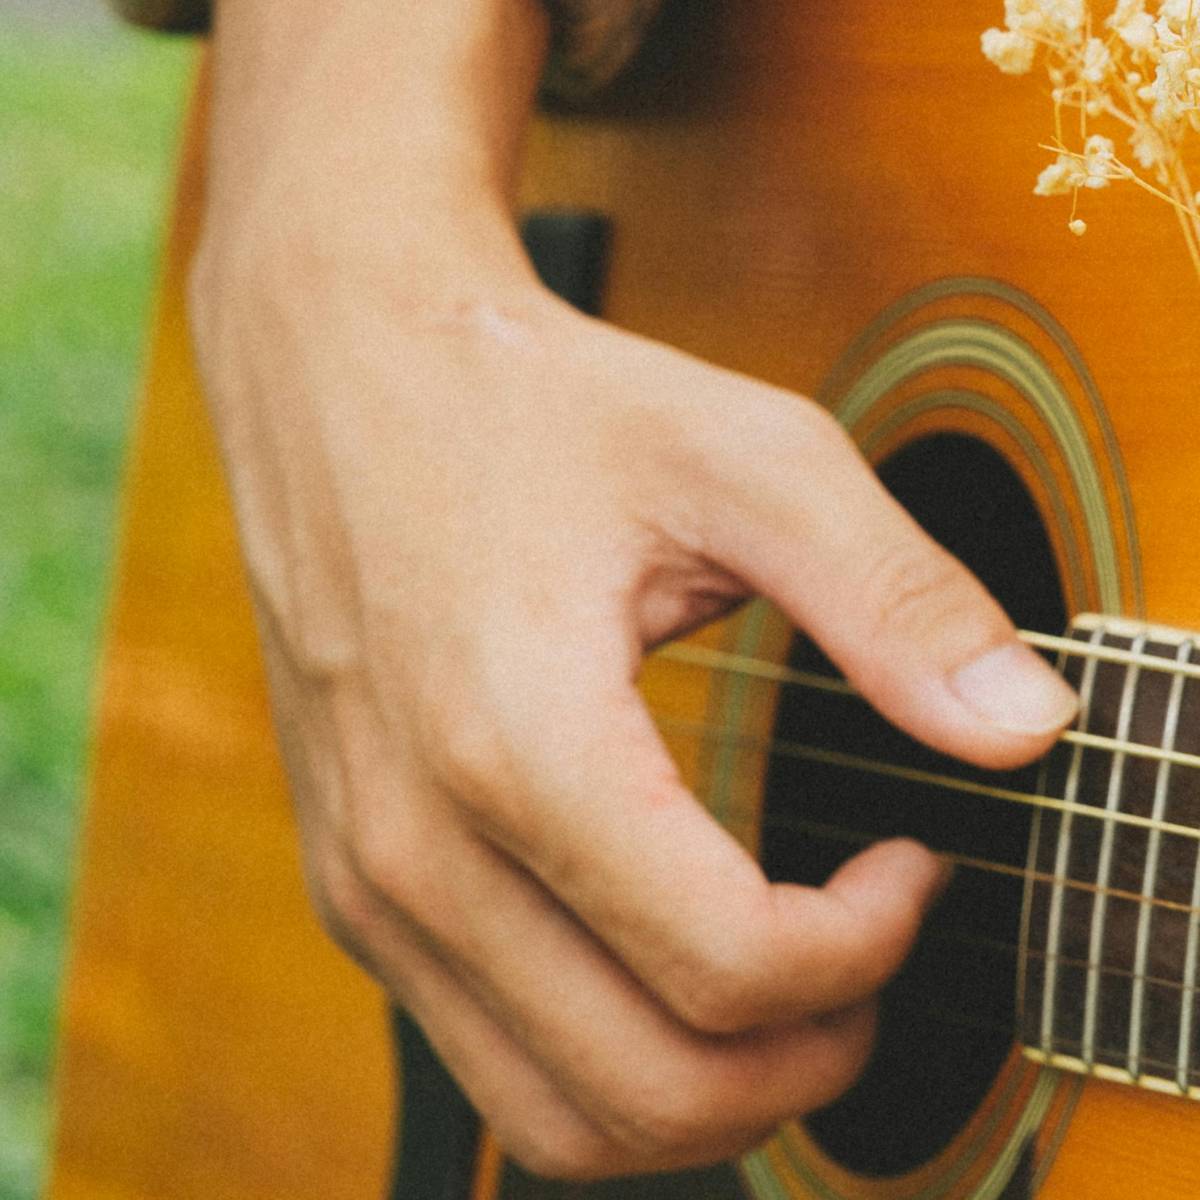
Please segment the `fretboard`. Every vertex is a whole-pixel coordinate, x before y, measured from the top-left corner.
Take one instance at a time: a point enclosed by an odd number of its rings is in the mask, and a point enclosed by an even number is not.
[[[1030,1057],[1066,1068],[1200,1099],[1200,1019],[1196,1002],[1200,943],[1200,771],[1189,758],[1200,753],[1200,679],[1196,678],[1200,635],[1091,615],[1075,619],[1068,634],[1082,652],[1060,655],[1060,667],[1082,696],[1077,729],[1113,741],[1103,747],[1062,743],[1046,763],[1040,791],[1069,803],[1065,811],[1041,811],[1033,827],[1022,932],[1019,991],[1022,1037]],[[1108,661],[1088,653],[1098,647],[1124,651],[1123,661]]]

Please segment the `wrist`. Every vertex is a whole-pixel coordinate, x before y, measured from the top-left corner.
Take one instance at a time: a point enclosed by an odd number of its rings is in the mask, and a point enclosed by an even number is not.
[[[330,212],[344,227],[388,217],[422,223],[434,214],[443,225],[465,218],[468,231],[488,213],[509,219],[523,141],[546,51],[548,27],[540,0],[444,0],[432,9],[425,0],[393,0],[387,7],[362,0],[331,6],[312,0],[243,0],[220,6],[214,41],[214,88],[207,211],[213,222],[233,227],[249,213],[256,220]]]
[[[521,148],[546,47],[546,22],[540,0],[444,0],[433,14],[425,0],[395,0],[385,9],[365,2],[328,6],[309,0],[244,0],[221,6],[215,37],[211,161],[204,230],[192,296],[200,308],[274,288],[273,303],[289,295],[353,287],[402,297],[406,311],[458,311],[480,303],[511,303],[537,289],[516,234],[511,205]]]

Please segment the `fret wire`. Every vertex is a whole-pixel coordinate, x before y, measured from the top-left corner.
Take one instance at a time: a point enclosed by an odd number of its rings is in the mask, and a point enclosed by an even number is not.
[[[1030,877],[1039,883],[1056,884],[1078,890],[1094,893],[1098,891],[1097,885],[1089,881],[1057,876],[1048,872],[1032,871],[1016,865],[961,854],[954,851],[931,848],[931,852],[950,865],[1014,878],[1020,880]],[[778,828],[852,845],[869,846],[878,839],[872,836],[821,823],[790,817],[776,815],[763,825],[765,829]],[[1152,901],[1154,908],[1200,916],[1200,899],[1193,905],[1159,898]],[[1104,889],[1104,893],[1112,898],[1140,904],[1145,900],[1140,893],[1109,887]],[[1028,951],[1041,957],[1047,957],[1046,951]],[[1020,947],[1012,946],[1014,952]]]
[[[1193,911],[1189,917],[1184,969],[1185,991],[1181,1003],[1181,1026],[1176,1068],[1176,1081],[1182,1090],[1189,1087],[1191,1076],[1193,1011],[1197,985],[1197,961],[1200,956],[1200,915],[1196,910],[1200,903],[1200,842],[1198,842],[1193,875],[1192,903]]]
[[[1147,901],[1139,909],[1135,945],[1134,983],[1132,987],[1127,1065],[1131,1075],[1136,1076],[1140,1073],[1145,1001],[1145,975],[1149,954],[1152,902],[1157,890],[1157,878],[1162,834],[1156,829],[1150,831],[1141,890]],[[1174,749],[1177,737],[1185,679],[1181,674],[1172,678],[1164,720],[1162,742],[1164,749]],[[1170,782],[1170,762],[1163,761],[1158,764],[1151,814],[1153,819],[1162,820],[1165,814]],[[1190,662],[1194,641],[1189,638],[1181,642],[1176,653],[1176,662]]]
[[[1017,960],[1016,999],[1018,1026],[1022,1031],[1026,1029],[1028,994],[1028,973],[1027,968],[1036,885],[1035,876],[1040,855],[1043,823],[1046,819],[1046,811],[1038,807],[1033,814],[1026,856],[1026,877],[1023,891],[1019,938],[1020,951]],[[1049,759],[1045,757],[1039,765],[1036,789],[1039,794],[1047,794],[1049,790]],[[1065,670],[1066,656],[1060,652],[1056,660],[1056,666],[1060,674]]]
[[[1107,913],[1107,897],[1099,890],[1094,898],[1089,935],[1089,962],[1085,991],[1084,1022],[1084,1059],[1090,1062],[1094,1054],[1096,1028],[1098,1020],[1100,975],[1094,966],[1102,956]],[[1122,685],[1117,722],[1117,739],[1128,740],[1140,671],[1138,665],[1130,665],[1127,670]],[[1106,887],[1111,876],[1116,826],[1107,822],[1102,830],[1100,851],[1097,864],[1097,882],[1099,889]],[[1105,807],[1108,812],[1120,811],[1125,754],[1119,753],[1113,755],[1110,765]],[[1132,643],[1132,650],[1139,655],[1145,647],[1145,636],[1138,636]]]
[[[656,652],[658,657],[699,667],[748,676],[786,685],[803,687],[856,698],[865,699],[851,685],[841,678],[797,670],[709,648],[680,643],[664,647]],[[1119,752],[1134,756],[1200,769],[1200,755],[1180,752],[1135,742],[1124,741],[1069,728],[1059,735],[1060,742],[1111,752]]]
[[[1066,893],[1061,880],[1068,874],[1070,842],[1073,819],[1073,811],[1065,811],[1059,823],[1054,869],[1055,882],[1051,884],[1051,893],[1046,936],[1046,954],[1043,982],[1040,1040],[1042,1049],[1049,1054],[1054,1051],[1055,1014],[1063,907]],[[1079,693],[1080,703],[1078,722],[1084,733],[1088,724],[1098,660],[1092,656],[1085,660]],[[1064,802],[1075,805],[1081,769],[1083,747],[1077,743],[1073,748],[1065,788]],[[1089,635],[1089,649],[1103,637],[1103,629],[1096,629]]]
[[[1136,814],[1116,813],[1110,814],[1096,807],[1032,793],[997,787],[965,779],[879,761],[794,742],[743,736],[712,725],[656,715],[657,726],[664,732],[734,743],[739,748],[840,767],[974,795],[1040,808],[1145,828],[1153,828],[1200,842],[1200,829],[1170,822],[1158,822]]]

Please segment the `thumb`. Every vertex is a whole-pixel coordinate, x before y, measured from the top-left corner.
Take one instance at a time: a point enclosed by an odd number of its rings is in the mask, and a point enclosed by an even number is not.
[[[729,453],[707,458],[724,466],[705,525],[711,555],[758,591],[770,597],[825,650],[863,695],[890,721],[934,748],[992,769],[1009,768],[1043,753],[1077,711],[1076,695],[1039,655],[1019,641],[1011,621],[970,571],[930,538],[887,492],[846,434],[823,410],[792,397],[782,412],[775,393],[763,388],[776,403],[767,409],[762,431],[739,436]]]

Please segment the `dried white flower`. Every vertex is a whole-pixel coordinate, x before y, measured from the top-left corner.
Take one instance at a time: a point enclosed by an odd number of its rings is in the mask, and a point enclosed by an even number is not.
[[[1132,153],[1135,159],[1143,168],[1152,169],[1162,166],[1166,160],[1167,148],[1162,136],[1155,127],[1147,123],[1141,123],[1134,130],[1129,139]]]
[[[982,37],[983,53],[1003,72],[1025,75],[1040,58],[1047,72],[1055,114],[1054,161],[1040,171],[1034,190],[1040,196],[1072,195],[1078,204],[1080,192],[1102,189],[1115,182],[1128,181],[1173,206],[1183,218],[1187,251],[1200,276],[1200,193],[1190,181],[1196,169],[1200,136],[1200,0],[1105,0],[1106,17],[1097,0],[1004,0],[1004,28],[989,29]],[[1128,162],[1118,159],[1111,135],[1128,138]],[[1067,226],[1077,235],[1086,232],[1087,224],[1073,212]]]
[[[1044,31],[1051,36],[1058,36],[1070,42],[1078,40],[1081,36],[1086,24],[1087,12],[1086,0],[1041,0],[1040,6],[1045,16]]]
[[[1082,160],[1082,165],[1085,178],[1082,184],[1085,188],[1096,189],[1106,187],[1111,179],[1118,176],[1115,164],[1115,146],[1111,139],[1102,135],[1092,135],[1087,139]]]
[[[1032,68],[1037,47],[1033,40],[1022,33],[990,28],[981,35],[981,45],[983,53],[1002,73],[1013,75],[1027,74]]]
[[[1084,80],[1094,85],[1098,85],[1103,82],[1112,65],[1111,55],[1106,44],[1098,38],[1093,37],[1088,40],[1084,48],[1081,75]]]
[[[1039,0],[1005,0],[1005,25],[1009,30],[1033,33],[1040,33],[1045,23],[1045,17]]]
[[[1080,185],[1083,175],[1076,160],[1071,156],[1060,154],[1055,162],[1044,168],[1039,175],[1033,194],[1041,196],[1067,195]]]
[[[1200,15],[1194,0],[1162,0],[1159,11],[1161,19],[1177,31],[1182,32],[1190,20],[1194,23]]]
[[[1115,16],[1110,21],[1121,39],[1132,49],[1138,51],[1147,51],[1153,46],[1156,34],[1154,19],[1147,13],[1143,11],[1132,14],[1128,19],[1114,24]]]
[[[1054,39],[1063,39],[1072,42],[1080,40],[1086,21],[1086,0],[1005,0],[1005,25],[1009,30]]]
[[[1154,81],[1149,87],[1147,99],[1152,101],[1154,106],[1153,117],[1157,123],[1168,126],[1177,123],[1184,115],[1190,104],[1186,74],[1188,66],[1188,53],[1184,50],[1172,50],[1163,54],[1158,64]]]

